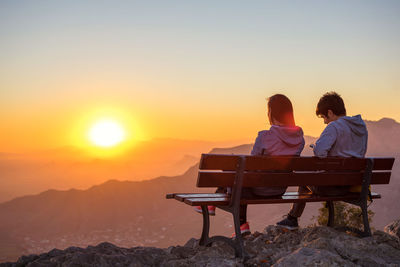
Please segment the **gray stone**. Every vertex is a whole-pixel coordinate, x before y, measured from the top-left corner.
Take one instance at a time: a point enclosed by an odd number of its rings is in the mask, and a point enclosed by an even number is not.
[[[193,249],[199,245],[198,242],[199,244],[199,240],[194,238],[190,238],[192,239],[188,240],[184,246],[185,247],[193,248]]]
[[[279,267],[288,266],[327,266],[325,267],[334,266],[356,266],[351,262],[347,261],[341,258],[338,254],[325,250],[307,248],[303,247],[298,249],[292,253],[278,260],[273,266]]]
[[[193,248],[182,246],[184,247],[178,246],[174,247],[171,247],[167,249],[167,252],[174,255],[175,256],[179,258],[189,258],[195,255],[196,252],[192,249]]]

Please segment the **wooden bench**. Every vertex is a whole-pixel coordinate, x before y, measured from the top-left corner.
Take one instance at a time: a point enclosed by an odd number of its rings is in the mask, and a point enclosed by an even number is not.
[[[381,198],[381,195],[369,191],[370,184],[389,184],[394,158],[348,158],[330,157],[326,158],[310,157],[276,157],[241,155],[206,154],[202,154],[198,172],[197,187],[232,187],[232,194],[216,193],[181,193],[167,194],[167,199],[175,199],[191,206],[201,206],[203,214],[203,227],[199,245],[210,245],[213,241],[225,241],[234,248],[236,256],[245,258],[245,251],[242,237],[240,233],[239,212],[240,204],[265,204],[307,202],[326,202],[329,212],[328,226],[334,227],[334,201],[344,201],[359,206],[362,211],[364,231],[359,233],[363,236],[370,236],[371,232],[368,221],[367,202],[368,198],[376,199]],[[260,197],[249,199],[241,198],[242,187],[298,186],[352,186],[361,185],[361,193],[349,193],[338,196],[321,196],[313,194],[300,194],[296,192],[286,192],[283,196],[271,197]],[[207,205],[212,205],[231,213],[233,218],[236,237],[233,239],[221,236],[209,237],[210,220]]]

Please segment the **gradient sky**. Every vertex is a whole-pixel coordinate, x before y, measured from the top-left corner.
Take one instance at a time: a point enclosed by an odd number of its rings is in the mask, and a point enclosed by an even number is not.
[[[0,1],[0,150],[8,152],[79,144],[93,120],[102,116],[113,116],[127,126],[135,139],[147,139],[161,137],[204,140],[246,140],[253,141],[258,131],[266,128],[265,98],[276,93],[285,93],[294,103],[296,122],[309,135],[318,136],[325,125],[315,115],[315,106],[320,96],[327,91],[334,90],[341,94],[345,101],[349,115],[362,114],[363,118],[373,120],[388,117],[400,120],[400,1],[146,1],[10,1]]]

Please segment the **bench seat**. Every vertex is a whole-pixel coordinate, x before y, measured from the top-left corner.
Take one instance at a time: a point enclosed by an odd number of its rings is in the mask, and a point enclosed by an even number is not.
[[[340,201],[357,200],[359,197],[359,193],[349,193],[344,195],[336,196],[320,196],[313,194],[300,194],[297,192],[287,192],[281,196],[265,197],[259,197],[251,199],[241,199],[240,204],[266,204],[283,203],[306,202],[315,202],[336,201]],[[228,206],[231,200],[230,195],[221,193],[178,193],[174,194],[168,194],[167,197],[169,199],[175,199],[191,206],[211,205],[216,206]],[[380,194],[373,192],[371,194],[372,199],[377,199],[382,198]]]

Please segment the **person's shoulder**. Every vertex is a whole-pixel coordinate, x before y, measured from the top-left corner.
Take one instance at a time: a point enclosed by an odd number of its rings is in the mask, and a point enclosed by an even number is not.
[[[268,130],[263,130],[258,132],[258,134],[257,139],[262,140],[265,142],[276,138],[277,135],[278,137],[278,132],[276,130],[274,126],[273,126]]]
[[[266,138],[269,134],[269,130],[262,130],[258,132],[257,139],[262,139]]]
[[[269,131],[267,130],[262,130],[258,132],[258,135],[263,135],[267,133]]]
[[[333,121],[327,124],[327,127],[326,125],[325,130],[329,131],[330,130],[337,130],[335,129],[340,128],[340,124],[341,122],[337,120],[335,121]]]
[[[258,136],[267,136],[273,134],[274,131],[272,126],[269,130],[262,130],[258,132]]]

